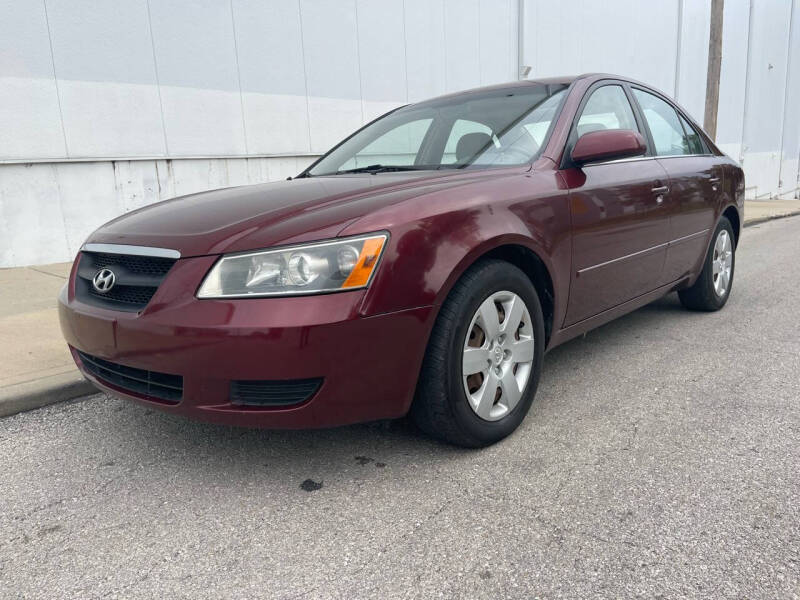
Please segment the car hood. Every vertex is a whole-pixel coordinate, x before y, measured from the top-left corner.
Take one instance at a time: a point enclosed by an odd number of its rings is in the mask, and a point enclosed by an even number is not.
[[[215,190],[180,197],[154,204],[123,215],[102,226],[89,237],[88,242],[138,245],[176,249],[184,257],[241,251],[333,237],[360,217],[376,209],[449,186],[461,185],[476,177],[486,177],[486,172],[414,172],[346,175],[307,178]]]

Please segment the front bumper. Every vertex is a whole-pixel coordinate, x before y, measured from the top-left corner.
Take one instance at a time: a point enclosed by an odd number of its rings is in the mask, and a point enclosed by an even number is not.
[[[112,394],[138,401],[152,407],[204,421],[243,426],[278,428],[304,428],[333,426],[405,415],[410,405],[433,318],[433,307],[424,307],[370,317],[358,315],[365,290],[305,297],[222,300],[197,300],[193,292],[213,262],[214,256],[178,260],[147,306],[141,313],[118,312],[84,304],[74,296],[73,276],[59,298],[59,314],[62,331],[79,368],[96,386]],[[183,396],[175,405],[121,388],[86,371],[77,351],[131,368],[183,376]],[[286,407],[244,406],[230,402],[232,381],[312,379],[324,379],[316,394],[302,403]]]

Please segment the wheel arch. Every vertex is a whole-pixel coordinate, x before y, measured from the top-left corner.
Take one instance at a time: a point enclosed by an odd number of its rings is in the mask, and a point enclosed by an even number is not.
[[[552,275],[552,267],[545,258],[546,254],[532,247],[528,240],[504,237],[487,242],[466,256],[459,264],[441,290],[437,303],[441,306],[454,285],[471,266],[484,259],[496,259],[505,261],[519,268],[528,277],[537,293],[542,308],[545,327],[545,348],[552,336],[555,318],[556,296],[554,281]]]
[[[721,215],[722,217],[726,217],[730,222],[732,226],[734,234],[734,247],[738,246],[742,226],[741,219],[738,209],[733,203],[725,208]]]

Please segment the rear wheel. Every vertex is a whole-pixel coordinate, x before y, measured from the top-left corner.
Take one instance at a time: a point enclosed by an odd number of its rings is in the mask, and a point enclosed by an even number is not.
[[[523,272],[511,264],[496,260],[484,260],[471,267],[454,287],[441,309],[428,346],[411,415],[418,426],[432,436],[461,446],[478,447],[489,445],[505,437],[515,430],[527,413],[534,397],[541,369],[544,345],[544,327],[541,307],[535,288]]]
[[[714,238],[705,258],[702,272],[694,284],[688,289],[679,291],[679,297],[683,305],[691,310],[716,311],[723,307],[729,297],[733,282],[735,262],[735,250],[733,232],[730,222],[726,217],[722,217],[715,231]]]

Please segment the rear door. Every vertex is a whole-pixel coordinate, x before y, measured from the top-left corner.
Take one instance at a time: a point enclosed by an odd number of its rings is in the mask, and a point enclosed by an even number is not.
[[[723,173],[716,156],[709,153],[701,137],[686,117],[674,106],[664,98],[642,88],[632,87],[633,95],[648,127],[651,142],[659,162],[667,172],[669,189],[667,197],[670,208],[670,236],[662,278],[663,284],[676,281],[689,274],[705,251],[714,223],[715,208],[722,188]]]
[[[668,207],[663,195],[666,188],[666,173],[654,156],[649,156],[587,164],[580,167],[572,165],[565,159],[561,173],[569,190],[573,238],[573,266],[565,326],[573,324],[655,289],[660,284],[669,234]],[[569,157],[572,147],[581,135],[601,129],[634,129],[646,136],[644,125],[634,112],[625,85],[621,83],[604,81],[589,89],[583,101],[567,145],[565,156]]]

